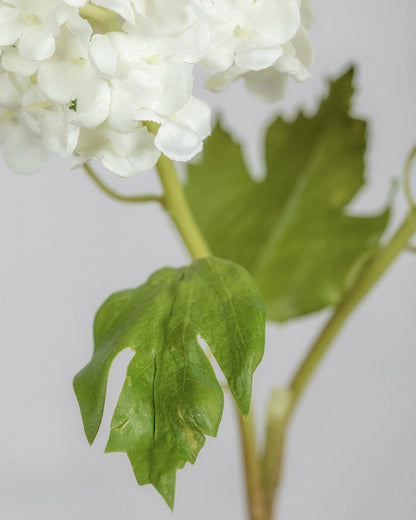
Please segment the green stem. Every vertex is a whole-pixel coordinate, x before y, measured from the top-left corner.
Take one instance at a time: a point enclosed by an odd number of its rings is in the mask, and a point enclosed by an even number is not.
[[[172,219],[191,255],[195,259],[213,255],[203,237],[190,209],[176,171],[174,162],[162,155],[157,164],[158,173],[164,190],[163,204]],[[254,427],[252,406],[250,412],[245,420],[238,411],[245,469],[247,495],[251,520],[272,520],[265,513],[265,505],[263,497],[263,484],[260,460],[258,455]]]
[[[292,411],[303,394],[305,389],[332,342],[352,312],[374,286],[402,251],[407,247],[410,240],[416,231],[416,209],[412,208],[400,227],[388,244],[379,250],[374,259],[366,268],[352,288],[348,292],[315,342],[295,374],[290,385],[293,395]]]
[[[165,156],[162,155],[157,164],[157,168],[164,191],[163,202],[165,208],[171,217],[193,259],[213,256],[194,218],[190,209],[184,193],[183,188],[179,180],[174,163]]]
[[[264,484],[262,474],[261,462],[257,453],[257,445],[255,427],[252,406],[249,413],[245,419],[237,409],[239,419],[241,435],[242,449],[245,472],[248,507],[251,520],[269,520],[269,517],[266,517],[264,492]]]
[[[88,164],[84,164],[83,167],[86,172],[90,178],[101,190],[112,198],[117,200],[121,202],[136,203],[153,202],[162,202],[162,197],[155,195],[138,195],[130,196],[121,194],[116,192],[106,185],[98,176]]]

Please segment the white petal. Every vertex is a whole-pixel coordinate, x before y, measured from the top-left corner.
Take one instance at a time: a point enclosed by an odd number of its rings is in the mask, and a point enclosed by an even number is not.
[[[309,35],[302,25],[292,41],[296,53],[296,57],[299,59],[303,66],[309,69],[313,65],[314,59],[314,51]]]
[[[0,46],[4,46],[11,45],[15,43],[22,33],[22,29],[21,25],[18,21],[18,9],[6,6],[2,6],[0,9]]]
[[[54,103],[63,104],[69,103],[75,99],[76,99],[76,82],[74,79],[76,69],[73,65],[71,68],[67,62],[53,59],[43,62],[40,66],[37,76],[38,82],[38,86],[44,96]]]
[[[69,18],[66,25],[69,30],[72,34],[76,36],[86,45],[89,43],[89,40],[92,33],[92,28],[88,21],[80,17],[79,15],[75,14]]]
[[[191,95],[192,89],[192,73],[193,69],[191,64],[180,63],[173,61],[166,61],[163,65],[164,84],[165,90],[163,95],[156,99],[151,108],[156,111],[164,115],[169,115],[181,109],[188,101]]]
[[[99,127],[92,129],[80,128],[80,132],[77,146],[74,152],[75,157],[80,157],[81,164],[91,159],[95,159],[102,158],[104,148],[108,143],[108,129],[105,124],[104,124]],[[75,163],[80,161],[74,159]]]
[[[303,82],[311,78],[311,74],[308,68],[305,67],[298,58],[289,54],[284,54],[275,64],[275,69],[283,73],[290,74],[293,79],[300,82]]]
[[[244,69],[256,71],[268,68],[274,64],[283,51],[281,47],[277,45],[269,47],[262,47],[254,43],[252,44],[243,46],[243,48],[240,48],[237,56],[235,62],[237,66]]]
[[[290,41],[296,33],[300,24],[300,12],[297,0],[256,0],[253,10],[254,12],[253,26],[258,30],[260,34],[267,36],[277,43],[284,43]]]
[[[225,71],[215,74],[208,78],[205,83],[205,87],[215,92],[221,92],[227,87],[246,73],[246,69],[241,69],[237,67],[233,67]]]
[[[137,121],[147,121],[154,122],[160,124],[166,121],[165,117],[158,114],[153,111],[145,109],[141,109],[136,112],[136,115]]]
[[[103,76],[114,76],[117,66],[117,55],[107,35],[97,34],[93,36],[89,49],[89,56],[92,64]]]
[[[202,141],[199,135],[192,130],[187,128],[183,125],[171,123],[162,124],[155,138],[155,145],[165,155],[173,160],[180,161],[187,161],[191,159],[202,150]]]
[[[127,154],[130,162],[138,171],[145,171],[154,167],[160,156],[160,151],[156,148],[154,142],[156,137],[144,127],[135,131],[130,134],[130,149]]]
[[[108,37],[119,58],[119,62],[123,62],[126,66],[135,64],[142,61],[145,52],[148,51],[148,39],[154,37],[153,31],[149,31],[149,24],[146,22],[143,27],[136,25],[137,32],[135,31],[130,34],[119,32],[113,32],[108,34]]]
[[[184,7],[189,12],[188,17],[188,21],[184,21],[185,16],[177,21],[177,26],[174,31],[165,31],[172,34],[168,41],[168,46],[167,50],[170,55],[178,57],[189,63],[194,63],[201,59],[208,47],[210,40],[210,28],[201,11],[196,11],[195,8],[188,5]],[[163,2],[162,6],[164,11],[169,14]]]
[[[149,106],[155,99],[159,99],[163,94],[165,86],[165,82],[163,81],[162,70],[157,66],[151,66],[146,64],[146,68],[139,65],[134,66],[128,73],[129,74],[117,81],[117,88],[119,88],[131,96],[134,101],[133,106],[138,108]]]
[[[3,72],[0,76],[0,107],[4,108],[11,109],[19,107],[21,101],[21,97],[19,92],[13,83],[10,79],[9,74]]]
[[[32,23],[34,24],[27,24],[18,42],[18,49],[19,51],[25,59],[38,61],[45,60],[53,55],[55,48],[55,40],[53,36],[40,25]]]
[[[143,148],[138,148],[138,152],[136,154],[129,156],[129,160],[132,165],[139,171],[146,171],[151,169],[155,166],[158,161],[160,157],[161,153],[154,145],[150,146],[143,146]]]
[[[234,39],[230,39],[227,43],[221,42],[221,45],[212,45],[199,63],[200,66],[211,73],[215,73],[226,70],[232,66],[234,61],[234,57],[236,50],[236,43]]]
[[[79,127],[73,126],[70,121],[73,117],[70,110],[63,108],[53,109],[43,111],[42,119],[40,123],[41,136],[44,144],[50,153],[57,155],[62,158],[67,158],[72,154],[77,144],[78,138],[80,131]]]
[[[181,122],[199,135],[201,139],[205,139],[211,133],[212,123],[212,115],[210,107],[202,101],[194,97],[192,97],[188,103],[179,111],[174,116],[175,120]]]
[[[133,105],[134,99],[129,92],[128,94],[118,89],[113,89],[108,118],[108,125],[115,130],[121,132],[130,132],[135,128],[137,123],[136,116],[136,112]]]
[[[119,176],[128,178],[133,176],[137,174],[138,170],[131,164],[127,157],[121,157],[118,155],[109,151],[104,154],[102,159],[102,163],[105,168]]]
[[[93,0],[92,3],[106,8],[111,10],[119,14],[129,22],[134,24],[134,14],[132,9],[130,0]]]
[[[22,32],[18,26],[2,26],[4,27],[0,27],[0,45],[3,46],[11,45],[15,43],[18,39],[22,33]]]
[[[106,82],[97,78],[92,75],[88,75],[84,80],[84,88],[81,87],[76,97],[77,101],[77,105],[76,116],[74,120],[74,124],[85,127],[95,127],[102,123],[108,116],[111,98],[111,92],[109,87]]]
[[[22,57],[18,50],[15,47],[9,46],[5,48],[2,57],[2,66],[8,71],[27,76],[30,76],[36,72],[38,68],[39,64],[38,62],[26,60],[26,59]]]

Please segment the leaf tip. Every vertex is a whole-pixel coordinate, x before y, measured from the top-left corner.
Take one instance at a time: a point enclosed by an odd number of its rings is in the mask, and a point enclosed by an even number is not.
[[[175,500],[176,478],[176,469],[165,474],[162,474],[156,481],[152,482],[153,485],[165,501],[171,512],[173,513],[174,509]]]
[[[97,422],[97,415],[91,410],[90,389],[85,383],[85,379],[83,376],[84,369],[76,375],[73,380],[73,388],[79,407],[83,424],[84,430],[88,443],[92,445],[97,435],[101,420],[100,412],[98,412],[98,425]]]

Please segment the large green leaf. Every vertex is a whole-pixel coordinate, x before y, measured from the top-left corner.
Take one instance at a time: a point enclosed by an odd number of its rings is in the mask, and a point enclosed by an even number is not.
[[[135,289],[114,293],[97,312],[94,329],[95,346],[92,361],[75,377],[74,386],[79,403],[88,440],[92,443],[98,431],[102,419],[108,374],[113,360],[125,348],[136,352],[128,367],[126,378],[112,421],[107,451],[122,451],[128,454],[139,484],[152,483],[164,497],[169,506],[173,507],[176,470],[183,467],[187,461],[193,463],[205,441],[205,435],[216,436],[223,409],[223,392],[206,355],[198,343],[198,335],[206,341],[226,378],[230,389],[242,413],[246,414],[249,408],[253,373],[261,359],[264,347],[265,309],[261,294],[255,283],[245,269],[228,261],[215,258],[206,258],[179,269],[165,268],[153,274],[145,284]]]
[[[292,123],[278,118],[267,131],[265,152],[267,172],[263,182],[256,182],[250,177],[239,147],[219,124],[206,143],[201,162],[189,166],[187,194],[192,209],[215,255],[235,261],[247,268],[256,280],[265,298],[269,320],[283,321],[337,304],[344,293],[352,272],[359,273],[359,267],[374,251],[387,224],[388,211],[373,217],[351,216],[346,206],[363,185],[364,157],[366,145],[366,123],[349,116],[349,109],[352,87],[353,71],[349,70],[345,75],[331,84],[329,97],[323,101],[317,114],[310,118],[301,113]]]

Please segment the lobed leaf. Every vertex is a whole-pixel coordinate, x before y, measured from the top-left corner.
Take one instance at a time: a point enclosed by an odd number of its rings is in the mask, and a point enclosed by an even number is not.
[[[279,118],[267,130],[265,150],[267,172],[263,181],[257,182],[250,177],[239,146],[219,123],[205,145],[202,162],[189,165],[187,195],[194,214],[214,254],[237,262],[245,267],[256,280],[263,294],[270,320],[283,321],[338,304],[345,292],[352,272],[358,274],[360,266],[375,251],[388,222],[389,211],[371,217],[350,215],[347,206],[364,184],[364,155],[366,147],[366,123],[349,116],[353,74],[352,69],[331,84],[329,97],[324,100],[315,116],[310,118],[301,113],[292,123]]]
[[[165,268],[154,273],[145,284],[136,289],[121,291],[110,296],[97,313],[94,328],[95,347],[91,362],[75,377],[74,386],[81,410],[86,435],[91,444],[95,438],[102,420],[109,369],[116,356],[125,348],[136,352],[128,367],[126,378],[112,421],[110,435],[106,451],[120,451],[128,453],[138,484],[153,484],[172,508],[174,500],[176,470],[183,467],[186,462],[194,462],[205,441],[205,435],[216,436],[223,409],[223,392],[209,360],[198,342],[198,335],[207,342],[225,377],[236,402],[243,414],[248,414],[253,374],[264,352],[265,310],[261,295],[255,283],[245,269],[228,261],[215,258],[205,258],[181,269]]]

